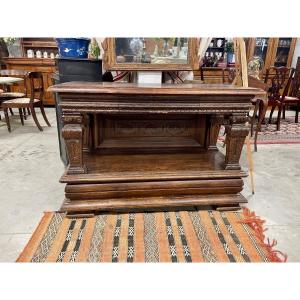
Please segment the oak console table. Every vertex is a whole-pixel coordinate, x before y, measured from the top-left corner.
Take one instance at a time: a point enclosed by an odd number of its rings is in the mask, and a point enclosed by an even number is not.
[[[263,91],[253,88],[246,88],[224,85],[187,84],[175,85],[142,85],[127,83],[107,83],[69,82],[52,86],[48,89],[59,94],[64,124],[62,135],[65,140],[69,161],[67,169],[60,181],[66,183],[65,198],[61,210],[73,214],[93,213],[97,211],[110,211],[142,209],[167,209],[177,207],[212,205],[219,209],[237,206],[248,201],[240,194],[243,188],[243,179],[247,174],[240,169],[239,161],[245,138],[248,133],[247,114],[251,106],[250,100]],[[226,125],[226,156],[217,150],[216,144],[220,125]]]

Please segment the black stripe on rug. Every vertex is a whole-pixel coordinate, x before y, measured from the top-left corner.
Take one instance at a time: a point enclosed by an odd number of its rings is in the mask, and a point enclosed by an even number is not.
[[[129,214],[128,234],[128,241],[127,258],[127,262],[133,262],[134,258],[134,227],[135,215],[133,214]]]
[[[165,217],[166,231],[168,240],[170,253],[172,262],[178,262],[176,247],[171,222],[169,215],[167,212],[164,213]]]
[[[221,216],[223,221],[228,231],[236,245],[239,251],[245,262],[250,262],[250,259],[248,255],[242,245],[236,234],[233,229],[232,226],[229,221],[225,214],[222,211]]]
[[[114,232],[113,246],[112,257],[112,262],[118,262],[119,250],[119,244],[121,229],[122,219],[121,215],[118,215],[117,218],[117,220]]]
[[[73,251],[71,255],[70,262],[75,262],[77,257],[78,253],[82,240],[84,231],[87,221],[86,219],[83,219],[79,232],[75,245]]]
[[[214,226],[213,226],[221,243],[222,244],[226,254],[230,262],[236,262],[236,261],[232,253],[231,252],[227,243],[224,236],[221,231],[214,216],[212,211],[208,211],[208,213],[212,222]]]
[[[190,250],[187,241],[183,225],[179,212],[177,212],[175,213],[176,217],[176,220],[180,237],[181,238],[181,242],[183,247],[183,251],[186,263],[187,262],[192,262],[192,260]]]
[[[74,220],[73,218],[72,220],[69,227],[66,237],[65,241],[59,255],[57,259],[57,262],[62,262],[63,259],[66,252],[68,246],[71,240],[73,232],[76,222],[75,218]]]

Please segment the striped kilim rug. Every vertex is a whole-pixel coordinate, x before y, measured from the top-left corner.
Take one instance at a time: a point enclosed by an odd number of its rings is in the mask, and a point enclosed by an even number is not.
[[[286,261],[286,256],[280,252],[273,249],[276,243],[265,239],[264,232],[262,225],[265,222],[245,208],[242,212],[192,211],[166,212],[98,215],[91,218],[67,218],[64,214],[52,212],[45,213],[39,225],[25,248],[19,257],[17,262],[275,262]]]

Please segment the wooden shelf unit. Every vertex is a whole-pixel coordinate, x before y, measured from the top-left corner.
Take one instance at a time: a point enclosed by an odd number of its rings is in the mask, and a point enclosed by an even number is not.
[[[38,49],[39,50],[43,53],[45,51],[49,52],[48,53],[48,57],[53,52],[55,56],[58,52],[58,48],[56,42],[53,38],[21,38],[21,46],[23,57],[27,57],[27,50],[32,49],[30,50],[34,50],[34,55]]]
[[[222,37],[223,38],[218,37],[220,38],[212,38],[210,45],[207,49],[206,53],[205,51],[204,62],[203,67],[217,67],[217,63],[219,62],[215,62],[215,65],[213,65],[207,61],[208,56],[210,58],[211,58],[218,54],[218,56],[221,52],[221,54],[220,58],[224,59],[225,51],[226,38]],[[222,42],[221,46],[218,46],[218,41],[222,41]]]

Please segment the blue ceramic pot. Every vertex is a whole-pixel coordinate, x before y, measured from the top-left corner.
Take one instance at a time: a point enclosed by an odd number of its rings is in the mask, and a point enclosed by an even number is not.
[[[88,50],[91,39],[85,38],[57,38],[56,41],[57,41],[60,58],[61,57],[83,58],[88,58]]]
[[[234,53],[231,53],[227,52],[227,63],[233,63]]]

